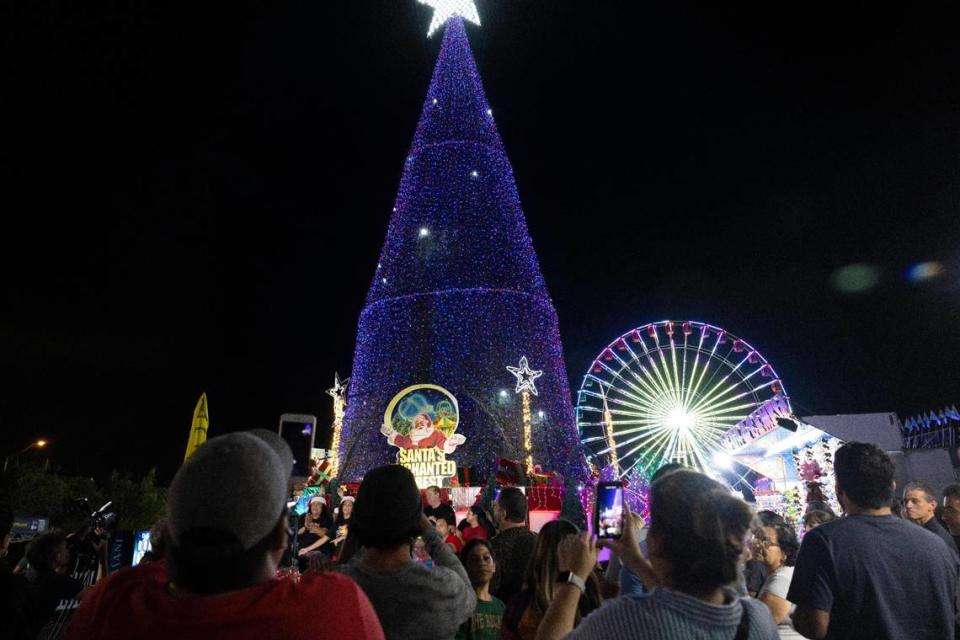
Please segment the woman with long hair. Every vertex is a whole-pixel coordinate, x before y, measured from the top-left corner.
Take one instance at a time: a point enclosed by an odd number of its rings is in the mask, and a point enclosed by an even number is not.
[[[650,593],[615,599],[586,618],[574,629],[584,581],[591,576],[597,561],[597,545],[588,534],[565,538],[558,551],[559,568],[570,572],[567,582],[556,585],[552,602],[540,625],[536,640],[550,640],[565,636],[569,639],[619,640],[625,637],[644,640],[685,640],[689,638],[731,638],[737,640],[777,640],[777,629],[766,606],[757,600],[741,597],[735,589],[754,517],[748,505],[722,485],[702,474],[687,470],[676,470],[663,476],[651,486],[651,520],[647,541],[649,560],[641,554],[632,527],[626,527],[622,539],[600,541],[615,553],[629,569],[641,577]]]
[[[301,571],[307,564],[307,556],[316,553],[322,553],[328,558],[334,554],[335,546],[331,540],[334,526],[333,520],[329,513],[324,498],[317,496],[310,501],[308,513],[303,516],[302,524],[298,531],[299,556],[301,560]]]
[[[563,539],[576,536],[580,533],[575,524],[559,518],[544,525],[537,536],[530,562],[527,567],[522,591],[511,600],[505,613],[501,630],[501,638],[505,640],[533,640],[543,617],[552,601],[561,571],[558,561],[558,547]],[[600,606],[602,599],[599,581],[592,571],[585,578],[585,588],[577,602],[574,613],[574,625],[578,624],[581,618]]]
[[[332,542],[335,547],[335,552],[339,557],[343,552],[344,542],[347,538],[355,500],[353,496],[344,496],[339,505],[333,527],[334,538]]]

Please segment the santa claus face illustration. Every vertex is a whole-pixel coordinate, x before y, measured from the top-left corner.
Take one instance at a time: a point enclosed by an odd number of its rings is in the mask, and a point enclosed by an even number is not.
[[[412,439],[416,440],[428,437],[434,430],[433,422],[428,415],[424,413],[419,415],[414,418],[409,434]]]

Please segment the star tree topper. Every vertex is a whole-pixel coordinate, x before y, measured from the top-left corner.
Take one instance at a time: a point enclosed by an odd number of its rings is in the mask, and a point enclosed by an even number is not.
[[[481,24],[478,12],[473,0],[419,0],[420,3],[432,7],[434,10],[433,18],[428,31],[428,37],[430,37],[438,30],[445,25],[448,20],[453,17],[459,16],[479,26]]]
[[[539,395],[535,385],[535,380],[543,375],[543,371],[536,371],[530,369],[526,355],[520,358],[520,367],[506,366],[507,370],[517,378],[517,385],[515,391],[518,394],[524,391],[528,391],[535,395]]]

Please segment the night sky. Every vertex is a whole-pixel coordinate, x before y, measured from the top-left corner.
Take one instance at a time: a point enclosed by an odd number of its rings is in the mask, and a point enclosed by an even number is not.
[[[167,481],[182,458],[195,402],[203,390],[209,394],[212,435],[242,428],[275,427],[282,412],[314,413],[328,423],[333,370],[349,375],[359,312],[376,265],[403,166],[441,40],[425,38],[431,10],[410,0],[175,4],[152,0],[127,3],[24,3],[0,19],[4,120],[0,307],[0,446],[6,455],[41,435],[54,438],[48,455],[65,470],[92,475],[157,466]],[[559,318],[573,393],[593,359],[609,342],[632,327],[667,318],[709,321],[749,341],[773,363],[801,414],[894,411],[904,416],[960,402],[960,323],[960,44],[947,2],[843,13],[804,4],[644,3],[477,0],[484,27],[467,27],[491,106],[514,169],[528,224]],[[875,287],[859,293],[840,292],[830,279],[841,266],[871,264],[880,275]],[[908,282],[906,269],[923,260],[942,262],[944,274],[925,282]]]

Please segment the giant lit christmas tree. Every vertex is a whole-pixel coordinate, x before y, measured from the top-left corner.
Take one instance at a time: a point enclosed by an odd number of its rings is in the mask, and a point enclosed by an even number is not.
[[[359,480],[368,469],[397,460],[397,453],[381,432],[386,407],[397,393],[413,384],[439,385],[453,394],[459,403],[459,433],[466,439],[449,458],[459,467],[474,467],[477,478],[487,478],[500,455],[519,460],[525,458],[523,405],[511,389],[516,381],[505,368],[526,356],[533,367],[544,371],[536,383],[538,393],[527,412],[533,459],[541,468],[579,477],[584,473],[559,335],[558,320],[543,279],[522,212],[512,172],[484,93],[461,17],[447,20],[442,46],[403,175],[381,255],[360,319],[339,459],[342,480]]]

